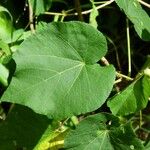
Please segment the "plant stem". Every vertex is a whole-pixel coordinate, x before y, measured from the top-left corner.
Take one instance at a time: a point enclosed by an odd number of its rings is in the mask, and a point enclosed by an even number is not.
[[[71,120],[75,126],[79,124],[79,121],[77,117],[75,116],[73,116],[72,115]]]
[[[115,84],[120,83],[122,80],[122,78],[120,78],[113,83]]]
[[[61,12],[65,15],[61,16],[61,17],[60,21],[63,22],[66,15],[65,11],[63,11]]]
[[[56,141],[52,142],[48,145],[51,145],[47,148],[50,148],[48,149],[53,148],[59,145],[63,145],[64,144],[64,140],[59,140],[61,141]]]
[[[110,0],[108,1],[107,1],[103,4],[96,7],[94,8],[97,10],[107,6],[114,2],[116,0]],[[89,9],[91,10],[83,11],[82,14],[87,14],[92,12],[93,10],[94,9]]]
[[[60,13],[52,12],[44,12],[44,14],[49,15],[53,15],[56,16],[54,15],[60,16],[64,16],[64,13]],[[66,14],[66,16],[70,16],[70,14]]]
[[[107,2],[108,1],[102,1],[98,2],[94,2],[94,4],[103,4]]]
[[[63,15],[68,16],[77,16],[78,14],[78,12],[72,13],[67,13],[72,11],[75,9],[71,9],[66,11],[65,10],[65,14],[63,13],[49,12],[44,12],[43,14],[50,15],[54,15],[65,16]],[[97,10],[105,7],[109,5],[115,1],[116,0],[110,0],[108,1],[107,1],[101,5],[100,5],[94,8]],[[82,16],[84,14],[88,14],[92,12],[93,10],[94,9],[91,9],[81,12]]]
[[[0,121],[1,119],[4,120],[6,119],[6,113],[5,115],[4,110],[0,104]]]
[[[116,46],[112,39],[110,37],[106,36],[106,37],[111,44],[113,45],[116,55],[116,59],[119,70],[121,70],[121,67],[119,57],[118,51]]]
[[[116,73],[118,77],[121,77],[127,79],[125,80],[133,81],[133,78],[130,77],[117,72]]]
[[[150,8],[150,4],[147,3],[141,0],[138,0],[138,2],[147,7]]]
[[[79,21],[83,21],[83,17],[81,8],[80,4],[80,0],[75,0],[75,8],[78,14],[78,19]]]
[[[109,66],[109,64],[108,60],[104,57],[102,57],[101,60],[104,64],[104,65]]]
[[[131,76],[131,52],[130,43],[130,39],[129,26],[129,22],[128,18],[126,18],[126,22],[127,26],[126,30],[127,34],[127,42],[128,56],[128,76]]]
[[[140,117],[139,128],[143,127],[142,126],[142,111],[140,109]]]
[[[30,28],[32,33],[36,33],[35,32],[33,21],[33,11],[32,6],[30,0],[28,0],[29,8],[29,20]]]
[[[124,78],[130,81],[133,81],[133,78],[130,77],[117,72],[116,73],[118,77],[120,77]],[[104,57],[102,57],[101,60],[104,64],[104,65],[109,66],[109,64],[108,60]]]

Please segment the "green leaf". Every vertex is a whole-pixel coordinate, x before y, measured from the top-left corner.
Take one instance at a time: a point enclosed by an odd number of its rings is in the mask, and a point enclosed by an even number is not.
[[[48,25],[46,24],[48,23],[41,21],[39,21],[36,27],[36,30],[39,31]]]
[[[52,131],[51,125],[43,134],[41,138],[36,146],[33,150],[46,150],[48,149],[53,150],[57,150],[64,147],[64,138],[68,132],[69,131],[67,127],[62,130],[59,129],[59,128],[56,130]]]
[[[7,90],[2,97],[1,101],[7,101],[22,104],[28,106],[38,113],[43,114],[56,119],[61,119],[75,115],[88,112],[95,110],[101,106],[106,100],[109,95],[114,83],[115,77],[115,70],[113,66],[102,67],[95,63],[100,59],[106,54],[107,45],[105,37],[99,32],[91,26],[87,24],[79,22],[69,22],[67,23],[55,22],[50,24],[44,29],[40,32],[36,34],[31,36],[20,45],[20,49],[15,53],[14,58],[17,64],[17,68],[11,83]]]
[[[0,50],[1,48],[3,52],[7,55],[11,55],[11,52],[9,47],[7,43],[6,43],[1,40],[0,41]]]
[[[9,71],[8,70],[4,65],[0,63],[0,82],[5,86],[9,85],[8,84],[8,81],[7,80],[9,75]]]
[[[150,150],[150,140],[145,147],[145,150]]]
[[[148,99],[150,100],[150,76],[146,76],[146,74],[143,78],[142,82],[143,84],[143,91],[145,99],[149,100]]]
[[[117,4],[124,12],[134,25],[135,29],[138,34],[143,40],[150,41],[150,18],[147,13],[143,10],[141,6],[137,0],[115,0]]]
[[[90,0],[92,4],[92,8],[93,8],[91,13],[90,14],[89,20],[90,24],[94,27],[97,28],[98,24],[97,23],[96,18],[99,14],[97,8],[96,10],[96,6],[94,4],[94,0]]]
[[[12,22],[12,17],[8,10],[5,8],[1,6],[0,7],[0,40],[4,40],[3,41],[8,43],[9,42],[11,41],[12,31],[13,31]]]
[[[10,60],[12,56],[11,53],[11,51],[8,44],[1,40],[0,41],[0,63],[5,64],[7,64]]]
[[[136,138],[135,134],[134,134],[130,124],[120,126],[118,118],[109,114],[107,114],[101,113],[103,114],[99,114],[88,117],[84,120],[80,122],[76,129],[71,131],[67,136],[65,140],[65,148],[69,150],[128,150],[132,149],[139,150],[143,150],[144,148],[140,141]]]
[[[114,115],[122,115],[122,116],[130,114],[140,110],[146,107],[148,102],[148,98],[146,97],[145,97],[143,85],[143,78],[140,79],[134,82],[130,85],[124,90],[121,92],[117,94],[113,97],[107,102],[108,107],[110,107],[111,111]]]
[[[29,0],[31,3],[33,10],[33,12],[36,14],[34,15],[38,15],[48,10],[51,6],[52,0]]]
[[[150,55],[147,55],[146,58],[144,65],[142,66],[142,70],[149,68],[150,68]]]
[[[3,150],[11,150],[22,149],[33,150],[33,148],[38,142],[44,132],[47,128],[51,121],[46,118],[45,116],[39,115],[33,112],[33,111],[26,107],[24,107],[20,105],[15,105],[12,110],[8,115],[5,121],[1,122],[0,125],[0,149]]]

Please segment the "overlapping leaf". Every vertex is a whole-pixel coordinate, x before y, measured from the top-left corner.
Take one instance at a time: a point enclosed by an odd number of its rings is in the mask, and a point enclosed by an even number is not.
[[[44,114],[50,117],[57,119],[61,119],[70,116],[92,111],[100,107],[104,103],[110,92],[112,88],[114,82],[115,76],[115,71],[112,65],[106,67],[102,67],[96,63],[99,59],[105,55],[107,46],[106,45],[106,41],[103,35],[91,26],[87,24],[78,22],[72,22],[68,23],[54,23],[50,24],[47,28],[37,34],[32,36],[26,40],[22,43],[19,50],[15,53],[14,58],[17,64],[17,68],[11,83],[7,90],[2,97],[1,101],[7,101],[22,104],[28,106],[34,110],[38,113]]]
[[[108,108],[109,106],[111,110],[114,115],[127,115],[133,113],[142,109],[145,108],[148,102],[148,99],[150,95],[149,92],[150,86],[150,82],[148,77],[144,76],[145,77],[142,77],[138,80],[134,82],[121,92],[117,94],[108,101]]]
[[[5,8],[1,6],[0,7],[0,40],[2,40],[6,42],[10,42],[11,41],[12,31],[13,30],[12,23],[12,17],[8,10]]]
[[[61,128],[52,131],[52,129],[50,125],[48,129],[47,127],[47,129],[43,134],[41,138],[38,142],[36,146],[35,146],[33,150],[46,150],[48,149],[53,150],[57,150],[63,148],[64,148],[64,138],[68,132],[70,130],[67,128],[63,130],[58,130]]]
[[[131,21],[134,25],[136,31],[140,37],[144,40],[150,41],[150,18],[147,13],[143,10],[141,6],[137,0],[115,0],[118,6],[124,11],[127,16]]]
[[[30,0],[33,10],[33,11],[36,15],[40,15],[39,14],[44,12],[48,10],[50,8],[52,1],[53,0]]]
[[[39,115],[35,113],[30,109],[19,105],[16,105],[8,115],[5,121],[2,121],[0,124],[0,149],[3,150],[11,150],[22,149],[33,150],[34,146],[38,143],[38,141],[41,137],[44,132],[50,124],[52,122],[45,116]],[[50,133],[50,128],[49,131]]]
[[[94,5],[94,0],[90,0],[92,4],[92,12],[90,13],[89,20],[90,24],[94,27],[97,28],[98,24],[97,23],[96,18],[99,14],[97,9],[96,8],[95,3]]]
[[[142,81],[143,86],[143,90],[144,96],[145,98],[150,100],[150,76],[147,76],[145,75]]]
[[[150,70],[149,68],[150,64],[150,60],[148,55],[147,60],[143,66],[141,72],[143,72],[141,76],[139,73],[139,79],[135,81],[125,89],[121,92],[117,94],[109,100],[107,104],[110,108],[113,114],[116,115],[127,115],[133,113],[142,109],[146,107],[148,102],[148,100],[150,97]]]
[[[145,147],[146,150],[150,150],[150,140],[147,145]]]
[[[0,81],[3,85],[7,86],[8,84],[7,80],[8,78],[9,72],[7,68],[2,64],[0,62]]]
[[[130,124],[125,125],[120,127],[118,118],[108,114],[96,114],[98,115],[91,116],[82,121],[77,127],[77,128],[69,133],[65,140],[65,148],[69,150],[128,150],[132,149],[139,150],[143,150],[144,148],[140,141],[136,138],[130,125]]]

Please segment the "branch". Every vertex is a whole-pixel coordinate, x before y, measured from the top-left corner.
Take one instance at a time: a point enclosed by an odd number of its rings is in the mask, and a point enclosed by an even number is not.
[[[124,78],[127,80],[132,81],[133,81],[133,78],[130,77],[117,72],[116,73],[117,77]],[[108,61],[105,57],[102,57],[101,60],[102,61],[104,65],[109,66],[110,65]],[[120,81],[119,80],[119,82],[120,82]]]
[[[56,16],[54,15],[63,16],[69,16],[70,14],[61,13],[51,12],[44,12],[44,14],[49,15],[53,15]]]
[[[83,17],[81,8],[80,4],[80,0],[75,0],[75,8],[78,14],[78,17],[79,21],[83,21]]]
[[[35,32],[33,21],[34,17],[33,19],[33,11],[32,6],[30,0],[28,0],[29,8],[29,20],[30,28],[32,33],[36,33]]]
[[[101,60],[102,61],[104,65],[109,66],[109,64],[108,60],[104,57],[102,57]]]
[[[107,6],[114,2],[116,0],[110,0],[104,3],[105,4],[100,5],[95,8],[97,10]],[[82,14],[87,14],[92,12],[93,10],[94,9],[89,9],[91,10],[83,11]],[[76,13],[75,12],[75,14],[76,14]]]
[[[128,57],[128,75],[131,76],[131,53],[130,40],[130,34],[129,25],[129,21],[127,17],[126,20],[126,27],[127,25],[126,29],[127,39],[127,43]]]
[[[138,2],[147,7],[150,8],[150,4],[147,3],[141,0],[137,0]]]
[[[127,79],[125,80],[133,81],[134,79],[130,77],[125,75],[118,72],[116,72],[117,76],[123,78]]]
[[[78,14],[78,12],[72,13],[67,13],[69,12],[75,10],[73,9],[69,10],[64,12],[66,13],[62,13],[48,12],[43,13],[49,15],[53,15],[66,16],[77,16]],[[97,10],[105,7],[109,5],[115,1],[116,0],[111,0],[107,1],[103,4],[96,7],[94,8]],[[87,14],[92,12],[93,10],[94,9],[91,9],[81,12],[81,14]]]

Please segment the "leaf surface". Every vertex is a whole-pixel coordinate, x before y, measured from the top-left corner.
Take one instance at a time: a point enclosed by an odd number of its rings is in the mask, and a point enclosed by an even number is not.
[[[145,98],[146,99],[150,99],[150,76],[147,76],[145,75],[142,81],[143,85],[143,91]]]
[[[63,148],[64,148],[64,138],[68,132],[69,130],[67,128],[62,130],[62,128],[61,130],[59,126],[59,128],[52,131],[51,125],[43,134],[40,140],[39,140],[37,145],[35,146],[33,150],[45,150],[49,149],[52,150],[57,150]]]
[[[47,128],[49,126],[50,126],[51,121],[45,116],[40,115],[35,113],[30,109],[26,107],[19,105],[15,105],[11,111],[8,115],[6,119],[6,120],[0,122],[0,149],[3,150],[12,150],[21,149],[23,148],[29,150],[33,150],[33,148],[38,142],[44,132]]]
[[[19,50],[15,54],[13,58],[16,61],[17,67],[16,71],[10,85],[7,90],[2,97],[1,101],[7,101],[22,104],[28,106],[38,113],[47,115],[52,118],[58,119],[62,119],[70,116],[92,111],[100,107],[104,103],[110,92],[112,88],[115,78],[115,71],[114,66],[102,67],[96,63],[99,59],[105,55],[107,47],[106,45],[106,41],[103,35],[91,26],[84,23],[76,22],[71,22],[67,23],[54,23],[50,24],[47,28],[25,40],[21,45]]]
[[[133,132],[130,124],[125,125],[120,127],[118,118],[111,115],[102,113],[103,114],[99,114],[88,117],[79,124],[76,129],[71,131],[67,136],[65,140],[65,148],[69,150],[129,150],[133,148],[136,150],[143,150],[143,146],[140,142],[135,136]]]
[[[150,91],[148,91],[150,87],[149,88],[149,83],[146,77],[144,77],[146,76],[142,77],[128,86],[128,87],[121,92],[112,97],[107,103],[108,107],[110,107],[111,110],[114,115],[123,115],[121,116],[132,114],[130,113],[135,113],[135,112],[140,110],[146,107],[148,102],[149,92]]]
[[[8,81],[7,80],[9,75],[9,71],[8,70],[4,65],[0,63],[0,81],[3,85],[7,86],[8,85]]]
[[[117,4],[124,12],[130,20],[134,25],[135,29],[137,33],[143,40],[150,41],[150,18],[147,13],[143,10],[141,6],[137,0],[115,0]]]
[[[99,14],[97,9],[96,8],[95,3],[94,5],[94,0],[90,0],[92,4],[92,12],[90,13],[89,20],[90,24],[94,27],[97,28],[98,24],[97,23],[96,18]]]
[[[0,40],[3,40],[4,42],[8,42],[7,43],[11,41],[11,38],[13,29],[12,24],[13,26],[12,21],[12,17],[8,10],[2,6],[0,6]]]

